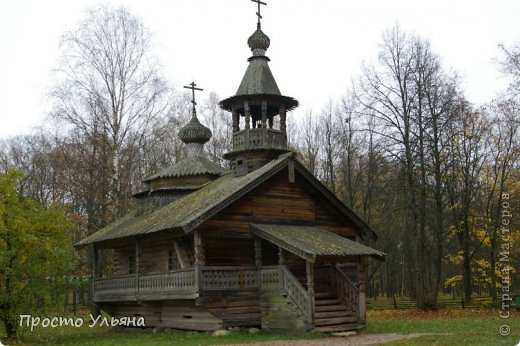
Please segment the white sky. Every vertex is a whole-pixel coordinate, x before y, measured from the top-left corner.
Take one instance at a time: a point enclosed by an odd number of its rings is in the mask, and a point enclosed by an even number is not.
[[[490,100],[505,86],[493,60],[499,55],[498,43],[509,45],[520,40],[520,0],[441,0],[431,1],[409,0],[267,0],[268,6],[262,8],[262,29],[272,40],[267,54],[271,59],[270,67],[283,94],[300,100],[300,110],[310,109],[319,110],[331,99],[338,99],[350,85],[351,78],[357,75],[363,60],[374,60],[383,31],[397,23],[406,31],[415,33],[431,41],[435,52],[441,55],[446,66],[456,70],[464,79],[464,88],[470,101],[480,104]],[[155,54],[164,66],[165,76],[178,90],[193,79],[207,92],[213,90],[223,99],[234,94],[247,67],[247,59],[251,53],[245,41],[256,28],[256,5],[248,0],[107,0],[100,3],[124,5],[141,18],[154,34]],[[52,69],[56,67],[60,37],[63,32],[73,28],[84,16],[86,8],[100,2],[84,0],[0,0],[0,138],[30,132],[33,127],[44,124],[48,108],[47,91],[52,84]]]

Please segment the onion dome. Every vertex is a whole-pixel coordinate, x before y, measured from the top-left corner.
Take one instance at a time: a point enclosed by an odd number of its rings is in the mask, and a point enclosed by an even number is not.
[[[260,26],[258,26],[256,31],[249,37],[248,41],[248,45],[252,51],[253,52],[253,56],[258,56],[265,55],[266,50],[269,48],[270,44],[270,40],[268,36],[261,30]]]
[[[178,135],[182,142],[186,144],[191,143],[201,143],[203,144],[209,141],[212,136],[211,130],[207,127],[201,124],[196,116],[192,116],[190,122],[180,129]]]

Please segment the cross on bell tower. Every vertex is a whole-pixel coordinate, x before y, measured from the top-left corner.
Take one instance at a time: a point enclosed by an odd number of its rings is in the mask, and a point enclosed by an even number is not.
[[[287,142],[286,121],[287,112],[298,106],[298,101],[291,97],[282,95],[273,76],[268,64],[270,60],[265,54],[270,45],[270,39],[261,29],[261,5],[267,5],[260,0],[250,0],[258,4],[257,19],[257,29],[249,38],[247,42],[253,54],[248,60],[249,64],[238,89],[235,95],[220,102],[221,108],[231,112],[233,127],[233,146],[231,151],[225,154],[224,158],[230,160],[232,169],[235,175],[243,175],[259,168],[274,159],[283,153],[288,152]]]
[[[257,28],[260,28],[261,26],[261,18],[262,20],[261,11],[261,5],[266,5],[268,4],[259,0],[252,0],[250,1],[254,2],[258,4],[258,9],[256,13],[257,17],[258,17]]]

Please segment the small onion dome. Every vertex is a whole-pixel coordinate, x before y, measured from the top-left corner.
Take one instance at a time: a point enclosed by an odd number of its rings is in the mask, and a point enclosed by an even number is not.
[[[186,144],[189,143],[205,143],[209,141],[212,136],[211,130],[207,127],[201,124],[198,120],[196,116],[193,116],[188,124],[181,128],[178,135],[182,142]]]
[[[268,36],[260,29],[262,28],[257,28],[257,30],[249,37],[248,41],[248,45],[251,49],[253,51],[254,55],[260,54],[264,54],[270,45],[270,40]]]

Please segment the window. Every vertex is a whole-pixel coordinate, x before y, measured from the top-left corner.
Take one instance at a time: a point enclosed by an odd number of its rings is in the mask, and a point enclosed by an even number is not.
[[[178,266],[178,262],[177,255],[175,251],[176,250],[169,250],[168,253],[168,270],[171,271],[179,269]]]
[[[128,259],[128,273],[131,274],[135,274],[136,272],[136,257],[134,256],[129,256]]]

